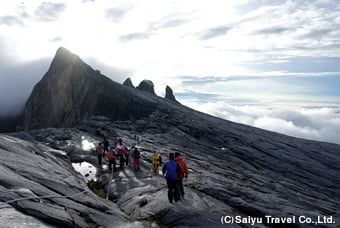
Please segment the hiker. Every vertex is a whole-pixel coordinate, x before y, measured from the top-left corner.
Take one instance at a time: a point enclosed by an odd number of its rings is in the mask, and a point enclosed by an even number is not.
[[[107,151],[108,153],[109,143],[108,141],[105,136],[104,139],[102,143],[103,143],[104,149],[103,158],[105,154]]]
[[[133,162],[134,169],[135,171],[140,170],[140,163],[139,158],[140,160],[140,154],[139,150],[135,147],[133,149],[133,153],[131,155],[133,158],[134,164]]]
[[[125,153],[125,161],[127,168],[129,164],[129,151],[127,147],[125,146],[124,145]]]
[[[175,155],[175,159],[179,166],[180,166],[181,170],[182,171],[178,173],[178,178],[177,182],[179,190],[180,196],[183,200],[184,198],[184,193],[183,180],[184,176],[186,179],[188,176],[188,169],[187,165],[185,161],[179,152],[176,152]]]
[[[161,156],[159,152],[154,151],[153,155],[152,156],[152,171],[156,174],[158,175],[159,173],[159,167],[161,164],[161,160],[162,162]]]
[[[122,138],[119,137],[118,140],[118,145],[121,146],[122,146],[123,142]]]
[[[115,158],[116,152],[113,148],[109,147],[108,149],[108,153],[107,151],[106,155],[109,161],[109,169],[111,172],[112,168],[112,164],[113,166],[113,171],[116,171],[116,163]]]
[[[126,154],[125,149],[123,146],[118,146],[116,150],[117,152],[118,158],[119,156],[120,164],[120,168],[123,168],[125,161],[125,152]]]
[[[102,143],[99,143],[97,148],[98,164],[99,168],[103,167],[102,166],[102,161],[104,150]]]
[[[134,157],[133,157],[135,146],[136,148],[136,144],[134,142],[129,150],[128,155],[129,153],[129,162],[131,167],[135,166],[134,165]]]
[[[175,160],[174,153],[169,153],[169,161],[167,161],[164,165],[162,169],[163,173],[163,176],[165,173],[166,182],[167,180],[168,192],[168,198],[170,203],[173,203],[173,201],[178,202],[176,201],[180,200],[179,192],[177,184],[178,177],[178,173],[181,172],[181,169],[177,162]]]
[[[114,138],[113,142],[114,144],[114,148],[116,148],[118,144],[118,140],[117,136],[115,137]]]
[[[134,137],[135,139],[135,144],[139,144],[140,143],[140,139],[138,135],[136,133]]]

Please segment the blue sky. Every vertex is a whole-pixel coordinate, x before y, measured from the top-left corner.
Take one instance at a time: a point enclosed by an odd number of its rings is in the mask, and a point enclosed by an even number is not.
[[[37,0],[27,1],[5,0],[1,2],[0,17],[0,115],[12,113],[21,107],[35,84],[45,73],[57,49],[62,46],[77,54],[86,62],[119,83],[130,77],[136,86],[142,79],[150,79],[154,82],[156,93],[163,96],[166,84],[171,86],[180,102],[196,109],[227,119],[295,136],[338,143],[340,139],[340,91],[340,2],[336,0],[297,0],[293,1],[275,0],[216,0],[212,1],[194,0],[171,0],[167,1],[151,0],[127,0],[107,1],[103,0],[43,1]]]

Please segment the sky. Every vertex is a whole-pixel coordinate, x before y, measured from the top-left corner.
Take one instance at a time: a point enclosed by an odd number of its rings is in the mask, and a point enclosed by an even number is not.
[[[340,0],[215,0],[211,1],[195,0],[117,0],[113,1],[101,0],[42,1],[36,0],[25,1],[9,0],[1,0],[0,13],[0,115],[12,114],[20,110],[35,84],[39,81],[47,70],[57,49],[62,46],[81,57],[89,65],[116,81],[122,83],[128,76],[136,86],[142,79],[149,79],[154,82],[156,94],[164,96],[166,84],[172,88],[176,97],[182,104],[213,115],[233,121],[298,137],[336,143],[340,142]]]

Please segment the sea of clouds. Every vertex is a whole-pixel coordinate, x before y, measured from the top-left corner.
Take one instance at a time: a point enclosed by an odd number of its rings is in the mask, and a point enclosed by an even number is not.
[[[296,137],[340,144],[340,108],[336,107],[306,107],[302,108],[286,106],[288,107],[270,107],[251,105],[237,105],[227,104],[226,102],[218,101],[200,104],[196,103],[191,103],[187,105],[197,110],[208,113],[215,116],[235,122],[244,124],[284,134]]]

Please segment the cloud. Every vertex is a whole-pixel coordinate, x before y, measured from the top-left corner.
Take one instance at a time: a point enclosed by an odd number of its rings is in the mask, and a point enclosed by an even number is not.
[[[127,13],[132,7],[124,6],[119,6],[121,7],[117,7],[111,8],[106,10],[105,14],[106,18],[107,18],[111,21],[116,23],[121,21]]]
[[[60,42],[64,39],[60,36],[56,36],[58,37],[55,37],[51,39],[50,38],[50,42],[54,43],[55,42]]]
[[[194,102],[209,102],[209,101],[218,99],[219,95],[218,94],[210,93],[199,92],[188,90],[181,92],[175,92],[175,95],[177,99],[184,100]]]
[[[66,4],[62,3],[56,3],[46,2],[42,2],[38,7],[35,12],[35,14],[38,18],[39,20],[44,21],[48,21],[46,22],[52,21],[58,18],[62,12],[66,9]]]
[[[314,28],[309,31],[308,30],[305,34],[298,36],[298,38],[305,39],[313,39],[313,40],[322,38],[323,37],[327,37],[332,33],[330,32],[335,31],[331,28]]]
[[[179,76],[178,78],[180,79],[184,86],[185,85],[196,85],[209,84],[213,83],[224,82],[239,81],[244,80],[263,79],[263,77],[259,76],[227,76],[223,77],[209,76],[202,77],[192,76]]]
[[[340,76],[340,57],[310,57],[306,56],[300,57],[292,56],[288,57],[288,56],[283,59],[263,60],[263,59],[250,62],[246,64],[251,65],[255,68],[259,68],[263,72],[271,72],[275,71],[277,72],[281,71],[281,76],[289,76],[304,77],[308,76],[312,77],[329,76]],[[268,73],[267,76],[271,76]]]
[[[187,23],[188,23],[194,19],[191,15],[184,13],[174,13],[165,16],[156,21],[149,23],[148,30],[151,31],[156,31],[162,29],[173,28],[178,27]]]
[[[294,28],[292,28],[281,26],[271,26],[273,27],[262,28],[253,32],[253,34],[266,35],[274,35],[279,34],[279,35],[283,33],[288,32],[294,31]]]
[[[20,26],[24,25],[23,21],[20,17],[14,16],[1,16],[0,19],[0,25],[8,25],[6,26],[20,25]]]
[[[120,36],[119,39],[122,42],[128,42],[138,40],[142,40],[149,39],[151,37],[152,33],[146,32],[138,32],[134,33],[131,33]]]
[[[7,62],[0,61],[1,74],[0,75],[0,116],[14,115],[21,111],[29,95],[32,90],[34,85],[39,81],[47,70],[51,60],[47,58],[37,60],[24,63],[12,62],[11,63]],[[0,59],[4,57],[1,55]]]
[[[161,23],[153,24],[151,27],[155,28],[153,29],[166,28],[177,27],[183,24],[188,23],[188,21],[184,19],[170,19],[172,20],[168,20]]]
[[[225,25],[221,25],[223,26],[220,26],[208,29],[203,31],[198,34],[199,39],[203,40],[207,40],[221,36],[225,35],[228,31],[232,29],[233,27]]]
[[[248,125],[300,138],[310,139],[314,140],[330,142],[339,144],[340,140],[340,113],[339,115],[340,106],[332,108],[328,107],[300,108],[301,109],[285,107],[279,108],[242,105],[231,105],[222,101],[217,102],[210,102],[202,104],[191,104],[191,106],[201,111],[206,112],[218,117],[226,119],[231,121]]]

